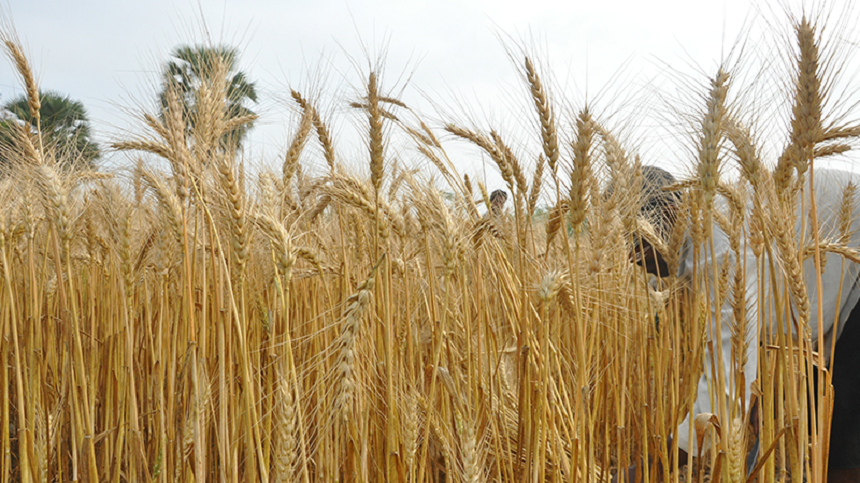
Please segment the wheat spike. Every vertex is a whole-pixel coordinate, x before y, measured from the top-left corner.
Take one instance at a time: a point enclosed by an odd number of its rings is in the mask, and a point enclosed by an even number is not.
[[[299,127],[292,140],[286,155],[283,165],[283,181],[285,186],[288,186],[290,181],[295,173],[299,163],[299,158],[309,134],[313,126],[314,112],[312,106],[306,103],[303,107],[303,113]]]
[[[529,193],[527,210],[530,216],[534,215],[538,199],[540,195],[542,178],[545,164],[545,157],[540,156],[536,165],[531,188]]]
[[[35,77],[28,61],[22,50],[21,45],[13,29],[0,29],[0,38],[6,47],[7,53],[16,69],[17,72],[23,82],[27,96],[28,107],[30,111],[31,117],[35,120],[35,124],[40,140],[39,149],[41,152],[41,131],[40,120],[41,100],[38,86],[36,82]]]
[[[334,172],[336,159],[333,143],[328,128],[321,118],[317,109],[307,100],[303,98],[299,92],[291,89],[291,97],[302,107],[305,112],[312,111],[313,115],[312,121],[317,133],[317,136],[323,148],[325,159],[331,171]]]
[[[360,284],[355,291],[347,300],[337,344],[338,359],[335,367],[337,372],[335,411],[339,413],[344,420],[349,420],[352,416],[352,403],[354,396],[356,382],[355,378],[356,364],[356,342],[363,315],[369,306],[373,293],[373,288],[375,283],[376,269],[375,266],[369,277]]]
[[[140,171],[141,176],[154,191],[159,202],[166,216],[176,241],[181,244],[183,232],[183,211],[179,199],[173,191],[168,188],[163,176],[147,168],[145,168]]]
[[[571,174],[570,197],[570,215],[571,223],[575,231],[579,230],[584,221],[589,200],[589,192],[592,181],[592,148],[595,132],[595,127],[590,113],[586,107],[578,116],[576,122],[576,137],[573,147],[574,156]]]
[[[555,117],[546,92],[536,71],[530,58],[526,56],[525,61],[526,73],[535,107],[538,114],[541,126],[541,136],[543,143],[544,154],[551,171],[553,177],[557,176],[557,164],[559,156],[558,139],[555,122]]]
[[[275,412],[274,419],[276,423],[274,428],[273,477],[274,481],[292,481],[293,473],[296,465],[297,455],[297,417],[296,404],[289,378],[282,375],[278,380],[275,395]],[[280,374],[286,374],[283,370]]]
[[[291,277],[291,273],[295,260],[296,254],[292,246],[292,238],[283,225],[267,214],[260,214],[256,216],[255,221],[265,235],[269,238],[274,252],[280,274],[288,284]]]
[[[240,185],[233,168],[227,160],[223,160],[218,166],[220,176],[219,180],[222,188],[228,199],[230,215],[228,219],[231,230],[231,241],[240,273],[243,271],[249,256],[249,230],[246,222],[244,190]]]
[[[851,225],[854,218],[854,212],[856,204],[856,195],[859,188],[853,183],[848,183],[843,191],[839,212],[839,243],[846,245],[849,243],[851,235]]]
[[[711,89],[707,101],[707,110],[701,126],[701,136],[698,155],[697,176],[706,208],[710,209],[719,184],[720,164],[720,151],[723,135],[723,124],[726,113],[726,101],[729,77],[721,68],[711,83]]]
[[[44,192],[45,208],[47,212],[52,214],[54,224],[57,228],[58,234],[63,241],[67,241],[72,237],[71,228],[71,219],[69,202],[67,192],[57,172],[56,168],[46,165],[41,165],[39,169],[40,178]]]
[[[796,86],[795,101],[792,111],[791,154],[789,155],[797,170],[799,175],[803,175],[807,168],[810,152],[820,140],[823,134],[821,109],[822,105],[821,82],[819,75],[819,49],[815,29],[804,15],[799,25],[795,27],[799,46],[800,54],[798,61],[798,76]]]

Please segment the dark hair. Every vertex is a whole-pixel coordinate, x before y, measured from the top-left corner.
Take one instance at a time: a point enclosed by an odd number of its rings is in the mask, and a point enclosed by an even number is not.
[[[664,188],[675,183],[676,179],[671,173],[659,167],[646,165],[641,167],[643,178],[641,193],[642,193],[642,207],[658,205],[664,206],[677,201],[679,197],[678,193],[673,191],[664,191]]]
[[[499,189],[494,191],[490,195],[490,208],[493,214],[497,215],[500,214],[508,197],[508,193],[503,190]]]
[[[680,194],[676,191],[665,191],[664,188],[675,183],[675,177],[665,170],[654,166],[641,166],[642,177],[639,192],[639,215],[647,219],[654,227],[658,234],[664,236],[671,231],[675,221],[675,205],[680,201]],[[638,265],[644,265],[648,272],[663,277],[670,275],[669,268],[663,254],[659,253],[649,242],[637,235],[633,240],[631,255]]]
[[[678,191],[665,191],[664,188],[675,183],[676,179],[671,173],[659,167],[646,165],[641,167],[642,171],[642,180],[639,213],[661,229],[668,228],[674,220],[666,218],[671,216],[672,211],[664,208],[677,204],[681,198]]]

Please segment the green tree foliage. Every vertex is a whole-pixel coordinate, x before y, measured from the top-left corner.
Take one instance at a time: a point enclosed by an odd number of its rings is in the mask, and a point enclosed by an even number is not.
[[[189,132],[196,122],[200,86],[204,82],[212,82],[212,75],[227,75],[225,105],[227,112],[227,117],[231,119],[255,114],[246,105],[246,101],[257,102],[255,83],[249,81],[245,73],[235,70],[239,52],[234,47],[222,46],[213,47],[198,45],[177,47],[170,56],[174,57],[164,66],[162,91],[158,97],[164,110],[168,108],[168,93],[173,90],[178,93],[183,110],[183,119]],[[243,140],[253,123],[243,123],[226,133],[221,140],[222,148],[235,151],[240,148]]]
[[[66,166],[84,166],[93,167],[100,154],[99,146],[91,139],[90,122],[84,105],[79,101],[74,100],[67,96],[53,91],[40,92],[41,103],[39,128],[42,135],[42,143],[46,148],[55,150],[57,158]],[[6,117],[0,123],[0,144],[7,149],[0,150],[0,159],[4,163],[8,161],[10,150],[14,153],[16,144],[21,141],[14,131],[23,128],[35,133],[37,127],[25,95],[19,95],[2,106]]]

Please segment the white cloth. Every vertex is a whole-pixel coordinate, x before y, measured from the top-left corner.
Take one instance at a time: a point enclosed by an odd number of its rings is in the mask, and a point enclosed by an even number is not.
[[[828,360],[833,337],[838,338],[851,311],[860,298],[860,286],[858,282],[859,266],[843,259],[840,255],[829,253],[821,256],[826,268],[822,275],[822,321],[818,320],[817,303],[818,297],[814,257],[804,261],[804,276],[810,304],[810,325],[813,343],[821,341],[820,335],[824,334],[822,347]],[[815,194],[821,243],[839,238],[839,214],[845,188],[850,182],[860,187],[860,175],[844,171],[815,168]],[[756,378],[759,334],[757,329],[759,304],[756,257],[748,247],[743,257],[746,263],[746,315],[748,330],[747,362],[744,367],[746,405],[750,403],[750,385]],[[721,359],[726,380],[724,390],[730,395],[734,384],[731,367],[731,343],[733,314],[731,306],[731,295],[727,295],[720,312],[721,326],[719,333],[723,348]],[[697,394],[692,414],[713,413],[718,415],[722,424],[726,424],[726,418],[721,415],[718,407],[712,409],[708,381],[716,381],[716,375],[711,374],[711,354],[706,350],[704,373],[698,383]],[[712,285],[714,266],[719,267],[726,257],[734,258],[727,234],[714,224],[713,239],[716,264],[711,259],[710,250],[700,256],[699,267],[708,266],[708,286]],[[680,449],[696,452],[695,436],[690,442],[689,415],[678,428],[677,442]],[[860,215],[857,211],[857,195],[854,201],[855,212],[851,225],[851,236],[848,245],[853,248],[860,248]],[[679,269],[679,276],[690,276],[694,261],[692,250],[688,250]],[[708,325],[715,351],[718,343],[713,338],[716,317],[713,313]],[[797,241],[800,237],[802,214],[799,207],[796,227]],[[807,245],[812,244],[813,240],[807,227]],[[805,208],[809,210],[809,197],[806,193]],[[839,309],[837,331],[833,330],[837,315]],[[715,382],[709,386],[715,391]],[[772,312],[773,306],[764,307]],[[711,288],[711,301],[715,297]]]

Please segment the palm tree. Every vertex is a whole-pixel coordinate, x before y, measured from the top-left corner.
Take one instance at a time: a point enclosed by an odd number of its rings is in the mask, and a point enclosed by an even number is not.
[[[99,147],[91,138],[90,122],[85,108],[81,102],[54,91],[40,92],[41,109],[39,109],[42,140],[44,146],[53,146],[65,166],[93,166],[100,155]],[[0,144],[11,147],[16,141],[16,137],[12,132],[13,124],[26,123],[34,132],[36,128],[26,95],[19,95],[2,106],[6,118],[0,122]]]
[[[257,94],[254,83],[249,81],[244,73],[235,69],[239,51],[234,47],[222,46],[213,47],[197,45],[177,47],[172,54],[173,59],[165,65],[163,76],[163,86],[159,99],[163,108],[168,109],[168,92],[175,89],[183,109],[183,118],[188,129],[193,128],[196,115],[196,94],[202,82],[211,81],[211,76],[217,72],[224,72],[228,76],[225,102],[228,118],[232,119],[255,114],[245,104],[247,100],[257,103]],[[227,132],[221,139],[221,147],[235,151],[239,149],[243,140],[253,123],[244,123]],[[217,62],[224,62],[218,69]]]

